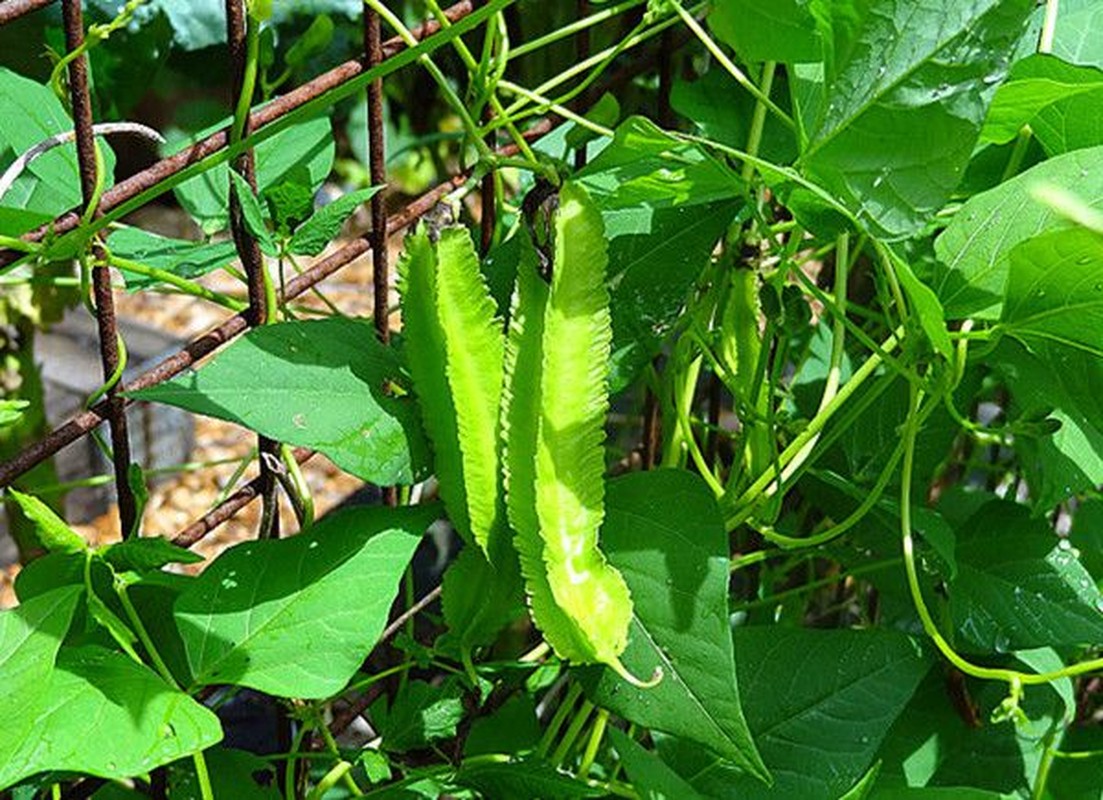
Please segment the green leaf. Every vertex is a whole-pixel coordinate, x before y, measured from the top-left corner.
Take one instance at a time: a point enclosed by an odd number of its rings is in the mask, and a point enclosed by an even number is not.
[[[934,669],[923,681],[889,732],[878,755],[883,764],[873,800],[910,800],[912,794],[904,792],[904,787],[927,787],[924,792],[913,795],[918,800],[955,800],[959,797],[982,800],[997,796],[1029,797],[1053,725],[1061,716],[1058,696],[1046,687],[1028,687],[1020,705],[1028,719],[1024,725],[988,723],[989,715],[1007,695],[1007,684],[958,677],[952,680],[944,670]],[[962,708],[967,704],[974,706],[967,714]]]
[[[610,308],[613,331],[610,391],[615,392],[627,386],[661,349],[663,340],[681,318],[702,271],[708,264],[717,242],[731,223],[741,205],[740,201],[726,200],[695,207],[691,215],[685,208],[656,208],[647,220],[642,217],[609,231]],[[627,223],[629,219],[614,212],[605,219],[616,217],[617,223]]]
[[[380,344],[369,322],[345,318],[286,322],[252,329],[202,367],[154,387],[130,394],[137,399],[164,403],[240,424],[285,443],[314,448],[331,458],[338,466],[378,486],[414,482],[425,471],[429,458],[415,404],[410,396],[392,396],[390,385],[403,383],[399,361],[393,350]]]
[[[605,521],[601,536],[611,564],[620,569],[631,590],[635,608],[628,647],[621,660],[635,674],[650,675],[657,662],[663,666],[664,679],[652,689],[636,689],[628,686],[609,669],[583,671],[584,686],[596,703],[637,724],[691,739],[763,779],[767,775],[741,710],[742,680],[737,681],[728,617],[728,537],[714,497],[698,476],[675,469],[630,474],[608,482]]]
[[[608,732],[611,742],[635,790],[642,800],[702,800],[702,796],[688,783],[668,766],[655,754],[645,749],[628,735],[616,728],[610,728]]]
[[[958,530],[957,577],[947,588],[954,623],[962,639],[982,651],[1002,652],[1048,646],[1103,644],[1103,596],[1069,547],[1062,547],[1044,519],[1031,518],[1028,508],[1008,501],[995,500],[985,505]]]
[[[478,755],[498,753],[524,754],[535,749],[541,736],[541,728],[537,719],[534,698],[529,694],[521,693],[512,697],[490,715],[476,717],[464,742],[464,755],[468,758]]]
[[[215,798],[233,798],[237,800],[279,800],[282,796],[277,786],[277,774],[272,763],[250,752],[221,746],[209,749],[204,752],[212,793]],[[189,761],[176,763],[170,768],[169,795],[173,800],[202,800],[202,794],[193,763]]]
[[[172,689],[150,670],[118,652],[95,646],[61,649],[56,665],[42,687],[44,701],[33,707],[23,707],[16,716],[27,721],[26,735],[13,739],[9,725],[0,734],[0,788],[34,773],[49,770],[77,772],[110,779],[121,779],[140,774],[215,744],[223,737],[220,721],[212,712],[178,690]]]
[[[8,497],[15,501],[24,515],[34,527],[34,534],[43,547],[49,552],[76,553],[86,551],[88,546],[84,539],[74,531],[48,506],[36,497],[22,493],[8,486],[7,491]]]
[[[5,111],[0,117],[0,172],[4,171],[15,158],[50,137],[73,129],[72,120],[52,89],[0,66],[0,105]],[[74,144],[70,142],[52,149],[33,161],[0,200],[3,206],[10,209],[20,209],[50,218],[83,204],[79,168]],[[102,138],[96,140],[103,152],[105,163],[105,186],[110,187],[113,182],[115,159],[111,149]],[[6,235],[18,235],[5,225],[2,229]],[[27,229],[25,223],[18,226]]]
[[[258,198],[245,178],[235,171],[231,170],[230,176],[234,189],[234,193],[240,205],[243,219],[248,232],[257,242],[260,248],[267,256],[275,257],[278,251],[264,220],[263,212]]]
[[[918,317],[923,330],[935,350],[948,361],[953,359],[953,347],[946,326],[942,306],[935,292],[917,277],[909,264],[887,247],[892,265],[902,286]]]
[[[524,613],[522,584],[518,565],[507,563],[498,568],[492,565],[481,551],[473,547],[465,547],[445,573],[443,580],[442,611],[449,630],[436,643],[436,649],[457,648],[461,651],[468,651],[473,647],[492,644],[501,630]]]
[[[1079,505],[1074,515],[1072,528],[1069,534],[1069,541],[1080,554],[1081,562],[1098,583],[1103,582],[1103,498],[1088,498]]]
[[[931,660],[915,640],[891,630],[823,630],[762,626],[735,629],[735,645],[747,720],[776,783],[770,788],[737,770],[714,755],[676,740],[660,740],[660,754],[703,795],[711,798],[749,800],[761,797],[794,798],[835,798],[845,793],[862,777],[873,762],[880,744],[931,666]]]
[[[56,655],[72,619],[81,591],[79,587],[65,586],[26,600],[14,609],[0,612],[0,675],[4,688],[4,708],[7,722],[0,734],[0,753],[9,752],[21,737],[30,733],[30,719],[38,705],[46,696],[45,687]]]
[[[420,680],[412,680],[403,684],[392,703],[384,695],[371,705],[371,719],[376,730],[382,737],[381,748],[391,752],[405,752],[426,747],[433,742],[455,736],[458,724],[464,717],[461,686],[453,678],[440,687]]]
[[[1083,350],[1103,358],[1103,236],[1083,228],[1052,232],[1025,241],[1010,252],[1010,269],[1000,328],[1030,346],[1039,342],[1053,343]]]
[[[330,120],[326,117],[319,117],[295,125],[257,144],[255,151],[256,182],[258,192],[262,197],[268,189],[278,185],[290,178],[304,178],[312,193],[317,191],[331,170],[334,157],[334,147]],[[185,182],[174,189],[180,203],[196,221],[205,233],[212,234],[227,228],[229,223],[229,167],[225,164],[221,164]],[[182,143],[180,149],[218,130],[225,129],[229,121],[223,121],[194,135],[189,141]]]
[[[163,537],[153,536],[151,537],[132,537],[126,540],[108,545],[99,551],[100,556],[118,571],[132,570],[137,571],[155,570],[166,565],[175,563],[184,564],[203,563],[204,557],[194,552],[175,545]]]
[[[334,29],[334,24],[331,18],[326,13],[316,16],[304,33],[296,39],[288,50],[285,59],[287,66],[293,68],[303,66],[310,58],[326,49],[333,37]]]
[[[808,0],[771,0],[767,4],[756,0],[721,0],[712,6],[708,19],[710,27],[718,39],[730,45],[744,62],[775,61],[789,63],[819,61],[823,55],[822,38]]]
[[[167,271],[184,278],[196,278],[226,266],[237,257],[233,241],[206,243],[188,241],[163,237],[131,226],[122,226],[109,236],[107,243],[113,255]],[[144,289],[159,283],[155,278],[120,269],[129,291]]]
[[[1103,70],[1070,64],[1049,54],[1036,54],[1015,63],[1006,82],[997,90],[981,133],[980,142],[1003,144],[1015,139],[1024,125],[1030,125],[1032,131],[1050,156],[1087,146],[1103,144],[1102,131],[1096,114],[1092,113],[1103,100]]]
[[[984,193],[972,197],[955,215],[950,224],[935,241],[935,251],[942,264],[933,284],[949,319],[965,318],[996,319],[1000,317],[1010,266],[1010,253],[1020,243],[1043,234],[1073,228],[1074,224],[1031,196],[1036,187],[1045,184],[1074,190],[1091,207],[1103,210],[1103,146],[1076,151],[1050,159]]]
[[[1014,444],[1024,466],[1030,491],[1030,501],[1037,513],[1047,511],[1074,494],[1094,487],[1103,481],[1103,361],[1093,354],[1061,345],[1035,341],[1029,351],[1021,342],[1006,337],[993,352],[989,360],[1004,377],[1012,395],[1011,411],[1015,418],[1037,419],[1046,414],[1061,424],[1055,433],[1039,437],[1019,436]]]
[[[527,759],[511,762],[488,762],[462,766],[453,779],[456,784],[481,792],[483,796],[490,798],[541,798],[545,800],[574,800],[578,798],[604,797],[608,794],[601,788],[592,786],[560,771],[545,761],[534,759]]]
[[[990,94],[1007,69],[1006,52],[1016,43],[1032,3],[1028,0],[940,0],[919,4],[874,0],[868,3],[844,5],[831,20],[835,42],[826,75],[820,118],[804,120],[811,137],[801,159],[807,174],[859,212],[884,237],[902,237],[917,232],[941,208],[961,180],[983,122]]]
[[[401,576],[425,528],[437,515],[433,506],[401,509],[355,508],[331,515],[290,539],[247,542],[232,547],[216,559],[175,602],[175,614],[196,685],[235,683],[282,697],[323,698],[340,690],[359,667],[382,631]]]
[[[718,65],[713,64],[706,73],[691,81],[675,79],[671,92],[671,104],[674,110],[691,122],[705,137],[740,150],[745,149],[753,122],[756,100],[736,83],[734,78]],[[768,114],[765,121],[758,155],[775,164],[791,164],[799,154],[795,133],[773,114]],[[779,85],[782,80],[780,70],[775,78],[774,99],[785,107],[784,95],[779,96]]]
[[[27,400],[18,400],[4,399],[0,401],[0,428],[6,427],[14,424],[22,418],[24,412],[30,404]]]
[[[339,234],[346,219],[361,205],[380,191],[383,187],[371,187],[346,194],[319,209],[296,229],[288,246],[289,251],[295,254],[314,256],[320,254],[331,241]]]

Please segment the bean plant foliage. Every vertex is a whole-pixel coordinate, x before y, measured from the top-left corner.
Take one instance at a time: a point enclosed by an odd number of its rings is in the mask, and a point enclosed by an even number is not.
[[[143,530],[93,548],[24,482],[5,491],[37,530],[41,553],[17,575],[18,605],[0,613],[0,787],[15,798],[70,796],[484,798],[1103,798],[1103,202],[1103,15],[1094,0],[628,0],[583,4],[490,0],[453,25],[435,3],[366,2],[411,49],[272,124],[248,132],[242,114],[331,58],[358,29],[359,4],[247,4],[250,88],[223,120],[198,121],[170,136],[165,154],[223,128],[237,148],[255,147],[255,184],[231,168],[224,153],[201,158],[135,200],[33,243],[19,237],[81,203],[72,143],[34,159],[0,198],[0,243],[24,253],[4,280],[33,282],[51,262],[77,260],[84,292],[91,270],[113,268],[126,291],[177,292],[241,313],[248,301],[206,275],[239,276],[230,213],[265,255],[267,317],[203,364],[127,397],[226,420],[281,444],[265,456],[299,520],[282,534],[235,544],[210,561]],[[375,76],[386,79],[390,165],[411,182],[418,170],[470,170],[430,215],[405,230],[395,268],[394,335],[330,302],[308,306],[281,294],[377,192],[347,151],[364,111],[347,108]],[[133,92],[118,61],[154,42],[176,54],[148,62],[153,79],[197,68],[183,54],[221,47],[217,3],[181,18],[170,3],[93,3],[92,73]],[[73,126],[61,71],[46,81],[0,70],[0,165]],[[316,515],[291,448],[311,448],[363,482],[393,488],[396,501]],[[123,215],[157,195],[174,198],[204,233],[200,242],[156,234]],[[259,748],[235,736],[227,708],[248,697],[268,699],[275,733]],[[415,555],[449,539],[453,555],[426,586]],[[423,14],[445,21],[417,47],[407,28]],[[100,190],[113,182],[114,151],[100,139]],[[26,403],[4,400],[0,425],[16,425]],[[559,124],[541,138],[523,135],[545,113]],[[337,175],[345,193],[326,205],[320,199]],[[439,584],[440,602],[410,607]],[[620,64],[636,65],[632,82],[615,78]],[[590,56],[570,43],[585,29]]]

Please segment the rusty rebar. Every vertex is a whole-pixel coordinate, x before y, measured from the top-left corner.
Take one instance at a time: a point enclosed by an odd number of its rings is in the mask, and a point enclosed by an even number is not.
[[[84,213],[98,214],[95,204],[97,183],[106,176],[98,176],[97,153],[93,130],[92,110],[86,57],[82,55],[69,62],[69,91],[73,117]],[[130,451],[124,400],[118,395],[118,380],[107,388],[105,401],[112,448],[112,458],[121,530],[124,539],[136,530],[137,505],[129,482]],[[93,240],[91,254],[95,265],[92,269],[92,284],[98,329],[102,371],[106,382],[120,369],[119,336],[110,274],[101,242]],[[82,46],[84,37],[81,0],[65,0],[62,7],[67,51],[73,52]]]
[[[29,13],[42,8],[53,3],[55,0],[7,0],[4,2],[0,3],[0,26],[17,19]]]
[[[389,306],[390,277],[388,251],[388,230],[384,191],[380,190],[370,198],[371,229],[369,235],[372,256],[373,318],[376,335],[384,345],[390,341]],[[367,89],[367,138],[370,183],[375,186],[385,186],[387,181],[386,172],[385,135],[383,112],[383,83],[381,77],[369,82]],[[377,12],[364,8],[363,25],[365,60],[369,70],[383,61],[380,18]],[[382,487],[383,504],[397,507],[398,499],[397,486]]]
[[[192,164],[225,148],[228,143],[227,132],[219,131],[173,155],[165,158],[108,189],[100,199],[99,209],[106,213],[180,172]],[[367,67],[361,59],[354,59],[346,62],[305,83],[250,113],[248,120],[249,129],[254,131],[269,124],[366,71]],[[50,231],[59,236],[78,227],[82,218],[78,210],[65,213],[23,236],[24,242],[40,242]],[[455,23],[472,13],[476,4],[471,0],[461,0],[443,11],[450,22]],[[414,37],[420,40],[437,33],[441,26],[434,20],[429,20],[410,30]],[[398,36],[381,43],[384,59],[392,58],[407,47]],[[25,252],[0,248],[0,269],[23,257]]]
[[[248,321],[251,326],[265,325],[274,309],[267,308],[266,265],[258,243],[247,227],[243,215],[241,199],[233,181],[233,175],[228,175],[230,228],[236,251],[246,273],[249,300]],[[232,80],[230,96],[231,120],[226,136],[228,141],[233,141],[232,127],[237,124],[235,111],[246,85],[247,57],[247,26],[255,23],[247,21],[244,0],[225,0],[228,48]],[[279,442],[258,433],[259,470],[258,485],[263,507],[258,535],[263,539],[278,534],[277,484],[272,464],[279,462]],[[257,191],[254,151],[250,148],[233,159],[229,169],[242,177],[252,193]],[[240,136],[246,137],[251,131],[247,114]]]

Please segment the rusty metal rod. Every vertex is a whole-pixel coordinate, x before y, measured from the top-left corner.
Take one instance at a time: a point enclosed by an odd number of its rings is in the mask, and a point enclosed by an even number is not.
[[[228,146],[227,131],[219,131],[183,150],[162,160],[126,179],[104,192],[99,205],[100,210],[106,213],[183,170],[192,164]],[[269,124],[344,83],[357,77],[368,69],[363,61],[357,59],[346,62],[299,86],[249,114],[249,130],[255,130]],[[21,237],[28,242],[40,242],[50,230],[59,236],[78,227],[81,219],[79,211],[69,211]],[[443,12],[453,24],[472,13],[476,4],[473,0],[461,0]],[[407,47],[399,37],[393,37],[382,43],[383,58],[389,60]],[[440,31],[440,25],[434,20],[430,20],[410,30],[419,41]],[[24,256],[24,252],[0,248],[0,269]]]
[[[243,216],[242,201],[229,174],[229,205],[231,233],[238,256],[246,272],[249,302],[247,311],[249,324],[254,327],[266,324],[273,309],[268,309],[266,287],[266,266],[257,241],[248,230]],[[245,91],[247,64],[247,25],[245,6],[242,0],[225,0],[228,47],[232,79],[230,96],[231,128],[236,124],[235,113],[241,94]],[[279,463],[279,442],[258,433],[259,470],[258,485],[263,507],[259,532],[260,539],[278,535],[277,483],[272,464]],[[252,147],[233,159],[229,169],[242,177],[253,194],[257,190],[254,154]],[[250,131],[248,116],[240,136],[247,137]],[[227,132],[228,141],[233,141],[233,134]],[[247,100],[251,108],[252,96]]]
[[[42,8],[54,2],[54,0],[6,0],[6,2],[0,2],[0,26],[17,19],[29,13]]]
[[[369,238],[372,253],[373,319],[377,338],[386,345],[390,340],[389,309],[390,276],[387,247],[388,241],[387,218],[384,193],[381,189],[370,199],[371,227]],[[369,83],[367,87],[367,124],[370,184],[377,186],[386,185],[385,135],[383,113],[383,85],[381,77]],[[365,8],[363,18],[365,59],[369,69],[382,63],[381,21],[378,14]],[[397,486],[382,487],[383,504],[396,507],[398,500]]]
[[[85,214],[99,214],[94,206],[99,178],[94,134],[87,58],[82,55],[69,62],[69,87],[74,126],[81,187]],[[136,528],[137,505],[128,479],[131,460],[124,401],[117,382],[107,389],[105,401],[112,446],[112,457],[121,530],[124,539],[133,534]],[[97,240],[92,242],[91,254],[96,265],[92,269],[92,282],[98,330],[102,370],[105,382],[118,371],[120,362],[119,341],[110,270],[107,266],[102,244]],[[81,0],[65,0],[62,9],[67,51],[72,52],[81,47],[84,39]]]

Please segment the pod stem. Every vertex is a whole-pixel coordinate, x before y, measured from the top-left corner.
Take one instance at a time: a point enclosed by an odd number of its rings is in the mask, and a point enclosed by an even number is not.
[[[630,672],[618,658],[614,658],[606,664],[611,668],[623,679],[637,688],[648,689],[653,688],[661,682],[664,676],[664,673],[661,665],[656,665],[651,677],[645,681],[637,677]]]

